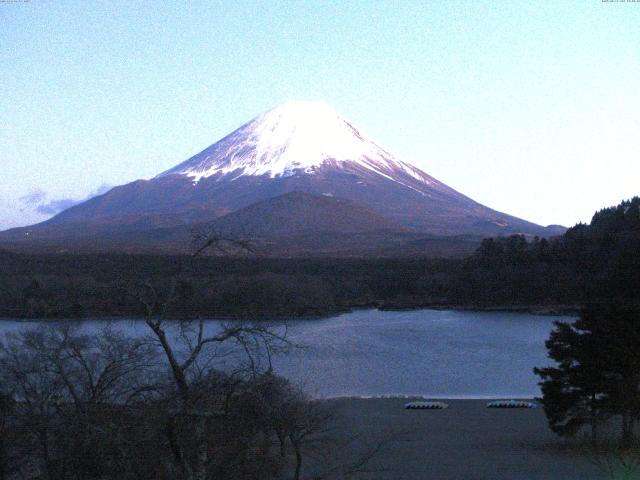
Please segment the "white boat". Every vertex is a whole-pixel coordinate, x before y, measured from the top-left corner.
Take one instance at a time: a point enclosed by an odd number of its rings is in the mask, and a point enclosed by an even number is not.
[[[492,401],[487,403],[487,408],[535,408],[536,404],[532,402],[527,401],[505,400],[499,400],[497,401]]]
[[[443,402],[431,401],[414,401],[403,404],[405,409],[446,409],[449,405]]]

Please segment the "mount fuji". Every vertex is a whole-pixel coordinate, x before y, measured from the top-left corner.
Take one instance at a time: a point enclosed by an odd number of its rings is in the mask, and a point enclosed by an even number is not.
[[[444,184],[412,165],[397,159],[324,103],[294,101],[283,104],[257,117],[194,156],[149,180],[140,180],[118,187],[71,208],[40,224],[1,232],[0,245],[27,248],[32,247],[65,250],[179,251],[193,226],[206,225],[221,232],[261,241],[273,255],[432,253],[434,242],[443,245],[443,237],[473,239],[489,236],[513,234],[548,236],[562,233],[562,227],[543,227],[485,207]]]

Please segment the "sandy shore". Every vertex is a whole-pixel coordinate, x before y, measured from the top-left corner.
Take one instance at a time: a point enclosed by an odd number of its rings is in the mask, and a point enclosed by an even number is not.
[[[407,399],[399,398],[377,398],[373,399],[338,399],[326,401],[334,410],[341,427],[373,442],[381,438],[397,438],[385,445],[371,465],[377,471],[357,478],[443,480],[584,480],[605,478],[598,468],[587,459],[577,453],[576,443],[561,440],[549,430],[542,409],[488,409],[484,400],[455,400],[445,401],[451,406],[445,410],[406,410],[402,408]]]

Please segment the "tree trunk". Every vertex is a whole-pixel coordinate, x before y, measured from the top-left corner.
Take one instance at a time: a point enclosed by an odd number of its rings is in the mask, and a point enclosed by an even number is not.
[[[280,443],[280,456],[285,458],[286,454],[286,436],[285,434],[281,432],[277,432],[276,434],[278,439]]]
[[[181,476],[183,480],[192,480],[192,475],[189,466],[186,461],[176,433],[175,418],[171,417],[167,423],[165,431],[174,460],[180,470]]]
[[[7,465],[5,448],[4,446],[4,442],[2,438],[0,438],[0,480],[5,480],[6,476]]]
[[[206,432],[206,418],[202,417],[197,417],[195,420],[195,430],[194,435],[197,441],[196,450],[196,465],[194,471],[194,480],[206,480],[207,476],[208,451],[205,432]]]
[[[166,337],[164,330],[160,326],[147,318],[146,323],[156,335],[167,358],[179,391],[184,401],[188,398],[189,387],[184,370],[180,365],[175,357],[174,352]]]
[[[296,458],[296,464],[295,468],[294,479],[292,480],[300,480],[301,469],[302,461],[302,456],[299,444],[296,442],[295,444],[294,442],[294,447]]]
[[[597,444],[597,437],[598,417],[597,410],[595,406],[596,398],[595,394],[592,394],[591,401],[591,441],[594,446]]]
[[[53,480],[55,477],[50,457],[47,432],[45,429],[41,429],[38,433],[40,443],[42,448],[44,460],[46,471],[46,478],[49,480]]]
[[[628,447],[632,443],[633,437],[633,417],[627,414],[622,414],[622,432],[621,443],[624,448]]]
[[[9,443],[6,439],[5,435],[7,430],[3,427],[0,433],[0,480],[4,480],[8,478],[8,473],[10,469],[9,460]]]

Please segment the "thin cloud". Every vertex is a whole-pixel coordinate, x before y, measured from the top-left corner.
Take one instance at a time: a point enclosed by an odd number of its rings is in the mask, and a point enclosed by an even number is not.
[[[71,199],[57,199],[39,205],[35,208],[36,212],[45,215],[55,215],[81,202],[77,200]]]
[[[32,210],[41,215],[55,215],[65,210],[99,195],[105,194],[112,186],[103,183],[102,185],[85,197],[80,199],[74,198],[66,198],[48,199],[48,195],[42,189],[36,189],[26,195],[19,198],[24,206],[21,210],[23,211],[26,209]]]
[[[39,189],[35,189],[27,194],[19,198],[19,199],[23,204],[32,206],[34,205],[38,205],[46,200],[47,194],[43,190]]]

